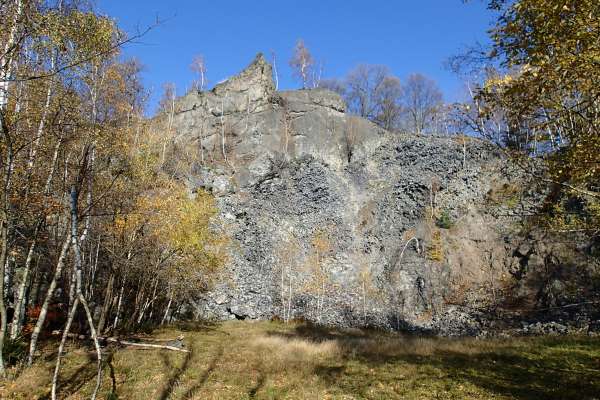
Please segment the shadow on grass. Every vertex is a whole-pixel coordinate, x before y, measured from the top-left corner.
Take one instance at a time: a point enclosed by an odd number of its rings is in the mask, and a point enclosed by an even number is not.
[[[256,396],[258,392],[264,385],[266,380],[266,376],[264,372],[260,370],[257,382],[248,392],[249,399],[250,398],[256,398]]]
[[[313,372],[331,386],[348,395],[366,394],[366,390],[375,383],[389,387],[397,387],[400,379],[431,385],[441,390],[454,390],[462,384],[471,384],[488,394],[503,396],[521,400],[585,400],[600,399],[600,339],[564,337],[560,338],[516,338],[514,342],[487,340],[422,338],[356,330],[338,330],[304,324],[289,332],[270,332],[270,334],[288,338],[296,338],[316,342],[335,340],[339,348],[342,365],[317,365]],[[411,384],[407,384],[398,394],[399,398],[411,392]]]
[[[172,363],[167,351],[162,351],[161,355],[166,371],[173,371],[170,376],[159,397],[160,400],[170,399],[178,383],[180,383],[182,376],[189,370],[195,359],[195,343],[191,342],[189,351],[186,355],[180,367],[175,367]],[[192,399],[200,389],[202,389],[210,376],[215,370],[224,353],[224,349],[221,345],[207,367],[196,381],[182,394],[181,399],[186,400]]]
[[[97,375],[95,355],[88,354],[86,362],[75,369],[72,373],[65,375],[64,372],[60,375],[57,384],[57,391],[60,398],[65,398],[69,395],[77,392],[90,381],[96,378]],[[49,393],[41,399],[50,399],[50,395]],[[64,365],[61,371],[65,370]],[[51,371],[54,371],[53,367]]]
[[[591,360],[586,360],[582,357],[574,354],[564,354],[559,357],[546,355],[539,358],[529,352],[522,355],[514,354],[504,354],[492,351],[474,355],[467,355],[456,352],[442,352],[429,357],[425,357],[415,361],[405,358],[404,362],[412,362],[422,366],[438,368],[456,380],[468,382],[492,392],[524,400],[557,399],[565,400],[570,399],[595,399],[600,393],[600,370],[589,369]],[[562,363],[569,365],[578,365],[578,368],[561,368],[557,366]]]
[[[211,321],[181,321],[175,322],[168,326],[184,332],[205,332],[218,331],[218,329],[221,325],[220,323]]]
[[[106,364],[109,368],[109,375],[111,382],[111,390],[109,393],[109,398],[113,398],[117,399],[118,398],[117,387],[117,382],[113,362],[114,352],[109,352],[106,358]]]
[[[180,367],[175,367],[172,363],[166,351],[163,351],[160,353],[167,371],[173,371],[159,397],[157,397],[161,400],[166,400],[172,395],[176,385],[179,381],[182,376],[188,369],[189,365],[194,353],[193,345],[191,345],[189,351],[186,355]]]
[[[212,358],[208,366],[197,381],[182,395],[182,400],[187,400],[192,399],[195,395],[206,383],[208,379],[211,374],[215,369],[218,363],[222,357],[224,352],[224,349],[221,345],[216,355]]]
[[[330,340],[340,340],[344,341],[348,340],[365,338],[375,333],[384,334],[383,332],[380,332],[363,329],[337,329],[311,323],[312,322],[304,322],[298,325],[291,331],[269,331],[266,333],[270,336],[282,337],[289,339],[296,338],[300,338],[319,343],[320,342]]]

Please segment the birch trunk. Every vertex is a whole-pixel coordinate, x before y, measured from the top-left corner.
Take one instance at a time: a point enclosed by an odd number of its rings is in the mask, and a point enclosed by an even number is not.
[[[56,394],[58,379],[59,372],[65,345],[69,332],[71,326],[74,318],[78,303],[78,298],[76,300],[69,312],[68,317],[58,350],[56,363],[54,372],[52,380],[52,384],[51,395],[52,400],[56,400]]]
[[[166,321],[167,320],[171,305],[172,305],[173,297],[171,293],[169,295],[169,300],[163,317],[161,321],[160,325],[163,325]]]
[[[293,296],[292,289],[292,277],[290,273],[289,280],[289,288],[288,307],[288,318],[287,322],[289,322],[291,318],[292,314],[292,294]]]
[[[153,303],[156,298],[156,294],[158,283],[158,278],[155,283],[152,296],[147,298],[142,308],[137,319],[138,326],[141,322],[145,313],[149,306]]]
[[[120,312],[121,310],[123,295],[125,283],[124,277],[121,285],[119,294],[118,299],[117,308],[114,321],[113,323],[112,330],[115,331],[118,325]]]
[[[12,64],[11,49],[15,46],[17,34],[19,28],[18,23],[23,11],[22,2],[21,0],[15,0],[15,4],[16,8],[14,13],[10,22],[10,30],[0,58],[0,116],[3,117],[3,113],[6,108],[8,101],[8,90]]]
[[[106,292],[102,309],[98,325],[98,334],[102,334],[105,326],[107,317],[111,302],[114,283],[115,277],[114,273],[111,273],[108,282]]]
[[[29,352],[27,361],[27,365],[31,366],[37,346],[37,342],[45,322],[49,306],[57,286],[58,280],[64,267],[67,254],[70,247],[70,238],[68,234],[63,243],[52,280],[51,281],[43,303],[40,312],[38,319],[32,333]]]
[[[82,286],[82,258],[79,240],[78,227],[78,198],[79,192],[74,184],[71,190],[71,245],[73,249],[75,263],[76,297],[72,306],[59,348],[59,352],[54,373],[52,385],[52,399],[56,400],[56,391],[62,353],[64,349],[64,343],[68,335],[71,324],[79,304],[81,303],[85,312],[91,336],[95,346],[97,355],[97,372],[96,385],[90,399],[95,400],[101,384],[102,376],[102,355],[97,333],[94,326],[93,318],[86,299],[83,295]]]
[[[10,221],[8,212],[9,208],[8,199],[8,191],[10,187],[12,168],[12,156],[11,147],[7,146],[8,153],[7,158],[7,164],[5,169],[3,190],[0,202],[0,265],[0,377],[5,377],[5,370],[3,354],[4,344],[4,340],[6,335],[7,325],[7,311],[5,301],[5,287],[6,267],[8,260],[8,239]]]
[[[22,13],[22,4],[21,0],[15,0],[15,4],[16,8],[11,20],[7,24],[10,28],[8,35],[0,56],[0,132],[7,149],[7,161],[3,191],[0,215],[0,240],[2,240],[0,254],[0,376],[5,377],[5,370],[3,354],[4,342],[6,333],[7,323],[6,306],[4,300],[5,295],[4,288],[4,282],[6,271],[6,265],[8,253],[8,226],[9,220],[7,212],[7,190],[10,186],[10,177],[12,169],[11,139],[6,125],[5,114],[8,103],[8,92],[12,66],[11,49],[15,46],[18,29],[18,23]]]
[[[15,301],[15,309],[11,327],[10,338],[13,340],[17,338],[21,331],[24,314],[23,309],[25,305],[25,298],[26,290],[29,285],[31,266],[32,261],[36,244],[35,237],[29,248],[24,267],[23,275],[19,287],[16,300]]]

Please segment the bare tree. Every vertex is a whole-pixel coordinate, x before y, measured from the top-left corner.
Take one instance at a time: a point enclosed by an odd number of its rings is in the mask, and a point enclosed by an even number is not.
[[[392,130],[397,127],[401,116],[402,108],[400,104],[402,89],[399,79],[393,76],[386,76],[382,82],[378,90],[374,95],[377,108],[377,113],[375,116],[375,122],[387,130]]]
[[[391,74],[387,67],[380,65],[360,65],[350,72],[346,79],[342,90],[336,87],[336,81],[329,81],[326,83],[343,96],[346,101],[349,112],[371,120],[388,130],[392,130],[397,126],[401,113],[400,101],[402,92],[402,87],[399,79]]]
[[[322,79],[319,84],[319,88],[327,89],[334,92],[338,94],[345,99],[347,90],[346,84],[343,80],[335,78],[329,79]]]
[[[275,85],[275,90],[278,90],[279,84],[278,69],[277,71],[276,55],[275,53],[272,49],[271,54],[272,58],[273,76],[274,81]]]
[[[421,134],[428,130],[432,125],[439,108],[442,104],[443,96],[436,83],[422,74],[417,73],[409,76],[403,87],[403,105],[406,117],[406,128],[413,131],[418,134]]]
[[[163,85],[163,93],[161,98],[159,102],[159,111],[166,113],[172,113],[173,108],[173,104],[176,98],[176,87],[174,83],[169,82]]]
[[[303,89],[309,87],[310,81],[312,77],[311,71],[314,64],[314,60],[310,52],[304,43],[303,39],[298,39],[298,40],[294,49],[294,53],[292,57],[289,62],[290,67],[292,68],[296,77],[301,80]]]
[[[164,89],[164,93],[159,103],[159,110],[167,114],[168,115],[167,126],[167,131],[170,135],[171,131],[175,113],[176,87],[174,83],[167,83],[163,85]],[[163,140],[163,145],[161,159],[161,165],[163,165],[165,161],[166,152],[169,135],[165,135],[167,136]]]
[[[193,85],[195,89],[199,91],[203,91],[206,83],[206,67],[205,60],[203,55],[196,55],[193,60],[189,68],[198,76]]]
[[[387,67],[380,65],[369,65],[361,64],[349,73],[345,80],[346,86],[346,91],[345,98],[348,107],[348,111],[364,118],[368,118],[374,120],[378,113],[377,94],[380,90],[385,80],[390,74]]]
[[[318,63],[318,67],[313,68],[311,69],[312,71],[311,84],[313,88],[317,88],[321,87],[321,83],[323,71],[323,64],[320,60]]]

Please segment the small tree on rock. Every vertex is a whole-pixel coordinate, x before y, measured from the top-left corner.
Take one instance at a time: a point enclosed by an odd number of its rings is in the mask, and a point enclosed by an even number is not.
[[[303,40],[299,39],[296,44],[293,55],[289,62],[290,67],[294,70],[294,76],[299,79],[302,83],[302,88],[306,88],[309,87],[309,82],[312,76],[311,71],[314,65],[314,60],[309,50],[305,45]]]

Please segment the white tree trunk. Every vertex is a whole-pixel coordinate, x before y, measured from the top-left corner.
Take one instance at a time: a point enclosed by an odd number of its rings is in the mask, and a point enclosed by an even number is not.
[[[276,92],[278,89],[279,82],[276,61],[275,53],[273,51],[272,56],[272,62],[274,79],[275,87]]]
[[[0,57],[0,115],[5,110],[8,103],[8,90],[10,81],[12,64],[11,50],[15,44],[18,30],[18,23],[23,11],[22,2],[21,0],[15,0],[15,11],[9,24],[10,30]]]
[[[160,325],[163,325],[167,320],[170,309],[172,304],[173,298],[172,294],[169,295],[169,300],[163,317],[161,321]]]
[[[61,361],[62,361],[62,355],[64,351],[65,344],[68,337],[69,331],[73,321],[75,314],[78,305],[79,299],[76,299],[73,305],[70,310],[63,334],[59,345],[55,367],[52,382],[51,396],[52,400],[57,400],[56,392],[58,384],[58,379]]]
[[[288,306],[288,314],[287,312],[288,320],[285,322],[289,322],[292,316],[292,298],[293,294],[292,289],[292,276],[290,273],[289,280],[289,287]]]
[[[38,319],[32,333],[27,363],[29,366],[32,364],[37,345],[38,339],[46,319],[48,308],[53,296],[60,276],[64,267],[67,254],[70,247],[70,236],[68,235],[64,240],[52,280],[51,281],[39,314]]]
[[[27,255],[21,280],[15,302],[15,309],[11,327],[10,338],[13,340],[17,338],[21,331],[22,324],[24,315],[25,299],[26,290],[30,279],[30,274],[32,261],[36,244],[35,238],[30,245]]]
[[[93,319],[89,306],[82,292],[82,260],[78,230],[78,197],[79,193],[77,188],[74,185],[71,190],[71,245],[73,249],[75,265],[76,292],[76,296],[69,314],[69,318],[67,322],[59,348],[55,369],[52,382],[52,399],[56,400],[56,391],[62,353],[64,349],[64,344],[68,335],[71,324],[79,304],[81,303],[85,312],[91,336],[95,346],[97,355],[97,374],[96,385],[90,399],[95,400],[101,384],[102,376],[102,355],[97,333],[94,326]]]
[[[119,319],[120,314],[121,310],[123,295],[125,283],[125,279],[123,278],[122,284],[120,288],[118,299],[117,308],[114,321],[113,323],[112,330],[115,331],[118,325]]]

